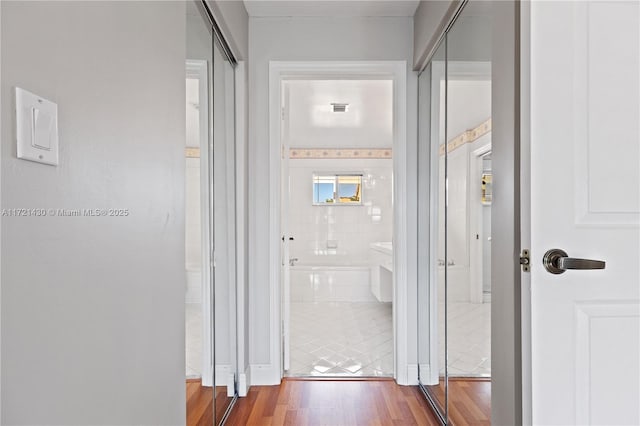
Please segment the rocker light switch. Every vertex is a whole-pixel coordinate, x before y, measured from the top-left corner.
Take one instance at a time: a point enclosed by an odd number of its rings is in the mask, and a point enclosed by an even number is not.
[[[57,105],[52,102],[27,91],[16,87],[17,154],[18,158],[53,165],[58,165],[58,148]]]
[[[38,108],[32,108],[32,119],[33,123],[32,144],[35,148],[50,150],[51,148],[51,136],[52,118],[50,114]]]

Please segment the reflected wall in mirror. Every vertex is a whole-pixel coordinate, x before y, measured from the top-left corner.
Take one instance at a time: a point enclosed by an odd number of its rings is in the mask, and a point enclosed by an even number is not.
[[[187,50],[186,72],[185,235],[185,272],[187,279],[185,318],[185,335],[187,391],[187,425],[220,425],[232,406],[236,396],[237,359],[236,348],[236,307],[235,202],[233,190],[235,183],[235,68],[225,54],[214,32],[210,17],[201,1],[189,1],[186,8]],[[211,252],[216,251],[216,268],[211,261]]]
[[[211,246],[210,211],[209,155],[212,97],[213,36],[210,24],[198,1],[188,1],[186,5],[187,54],[186,71],[186,88],[185,223],[185,271],[187,282],[185,302],[185,353],[187,389],[187,424],[213,424],[214,411],[212,356],[213,358],[212,323],[213,307],[211,290],[213,285],[212,276],[209,266],[209,255]]]
[[[418,157],[419,189],[419,243],[418,252],[420,260],[418,273],[419,351],[419,383],[430,398],[439,416],[444,420],[447,416],[446,337],[446,295],[444,262],[446,258],[446,203],[446,154],[443,150],[446,139],[446,37],[437,50],[429,64],[419,77],[419,153]]]
[[[215,290],[214,305],[215,318],[214,325],[215,342],[214,346],[215,408],[215,425],[221,424],[236,398],[237,357],[236,348],[236,230],[235,197],[235,88],[234,67],[225,54],[217,37],[214,44],[213,59],[213,155],[210,159],[214,169],[213,181],[214,243],[216,258],[214,273],[214,286]]]
[[[491,364],[490,318],[491,314],[491,156],[491,2],[470,1],[466,3],[447,33],[436,54],[420,77],[420,143],[419,170],[428,169],[429,173],[419,171],[419,226],[422,238],[427,238],[428,244],[422,243],[418,248],[421,261],[419,270],[420,354],[420,384],[442,419],[448,423],[490,424]],[[437,360],[433,352],[437,346]]]

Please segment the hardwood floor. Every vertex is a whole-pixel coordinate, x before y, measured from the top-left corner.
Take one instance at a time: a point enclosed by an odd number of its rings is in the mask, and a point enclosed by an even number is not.
[[[214,424],[213,409],[213,387],[203,387],[201,384],[201,379],[187,379],[186,384],[187,417],[186,422],[187,426],[210,426]],[[231,401],[226,394],[226,387],[218,386],[216,389],[216,404],[215,408],[216,414],[216,419],[221,419]]]
[[[449,415],[450,423],[457,426],[478,425],[490,425],[491,407],[491,379],[462,378],[449,378]],[[436,386],[426,387],[442,408],[444,405],[444,386],[442,382]]]
[[[280,386],[252,386],[247,397],[239,399],[226,422],[226,426],[238,426],[253,425],[260,426],[293,425],[297,426],[312,425],[350,426],[359,425],[439,425],[420,390],[416,387],[399,386],[392,380],[300,380],[288,378],[283,380]]]

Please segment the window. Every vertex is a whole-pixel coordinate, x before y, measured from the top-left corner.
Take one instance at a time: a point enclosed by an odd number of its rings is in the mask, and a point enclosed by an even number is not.
[[[362,205],[362,174],[324,174],[314,173],[313,178],[313,205]]]

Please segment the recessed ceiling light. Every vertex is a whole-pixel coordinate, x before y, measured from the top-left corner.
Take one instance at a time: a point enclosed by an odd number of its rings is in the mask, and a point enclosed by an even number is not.
[[[347,112],[349,103],[331,103],[333,112],[335,113],[340,112]]]

